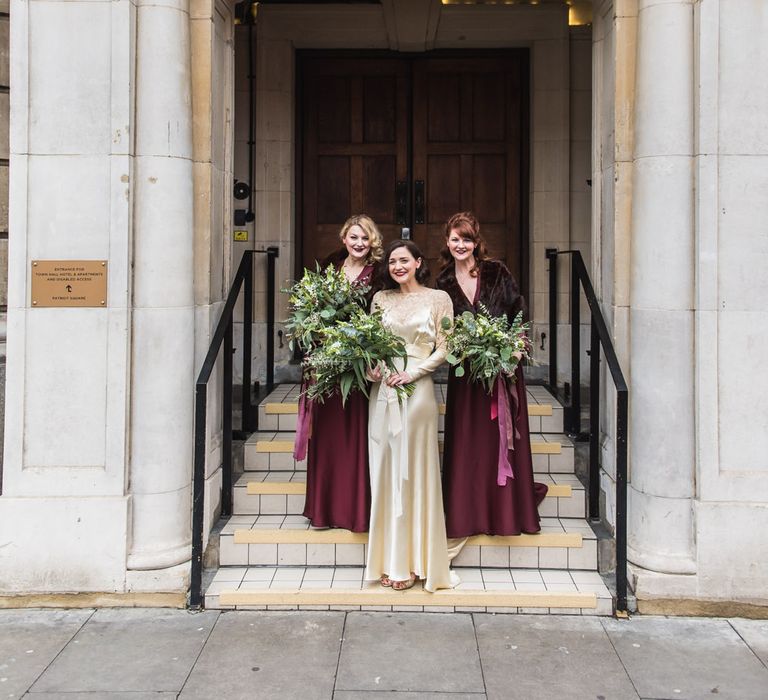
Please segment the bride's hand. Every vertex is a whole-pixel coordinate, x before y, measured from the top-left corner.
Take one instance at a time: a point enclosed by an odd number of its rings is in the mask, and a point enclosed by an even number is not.
[[[373,382],[380,382],[382,379],[382,373],[380,368],[381,367],[377,366],[368,370],[366,373],[366,378]]]
[[[408,384],[412,382],[410,375],[406,372],[402,371],[391,374],[386,380],[386,384],[391,387]]]

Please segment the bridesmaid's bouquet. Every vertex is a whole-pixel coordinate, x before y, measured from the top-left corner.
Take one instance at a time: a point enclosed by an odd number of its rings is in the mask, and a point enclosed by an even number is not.
[[[492,316],[484,305],[479,304],[480,311],[476,314],[466,311],[454,319],[453,325],[446,317],[441,322],[446,333],[448,350],[447,362],[455,367],[455,376],[460,377],[464,376],[466,366],[471,380],[482,382],[488,393],[492,394],[497,378],[501,375],[514,379],[514,374],[521,358],[529,358],[530,344],[527,335],[529,324],[522,321],[522,312],[518,313],[511,325],[506,316]]]
[[[361,391],[365,396],[369,395],[367,371],[377,366],[382,368],[384,376],[397,370],[394,364],[395,358],[407,358],[407,353],[403,339],[393,333],[383,325],[380,310],[368,314],[358,306],[348,319],[337,321],[321,330],[318,343],[304,359],[303,366],[309,379],[305,391],[308,399],[321,401],[339,390],[344,404],[352,391]],[[398,399],[402,400],[413,393],[414,384],[395,387]]]
[[[323,272],[319,267],[313,272],[305,268],[302,278],[286,291],[289,295],[290,314],[286,326],[291,351],[296,347],[307,353],[320,342],[325,331],[339,321],[347,321],[366,304],[366,295],[370,288],[349,281],[343,272],[330,265]]]

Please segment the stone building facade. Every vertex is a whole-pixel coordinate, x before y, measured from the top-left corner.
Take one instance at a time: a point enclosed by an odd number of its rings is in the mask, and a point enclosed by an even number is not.
[[[459,61],[523,53],[526,69],[520,189],[524,224],[515,260],[527,294],[539,362],[546,362],[549,310],[546,248],[579,249],[585,257],[631,388],[629,554],[636,593],[647,605],[683,600],[768,604],[768,553],[762,533],[768,525],[768,446],[765,376],[759,363],[768,342],[768,318],[760,303],[766,257],[768,96],[756,86],[754,67],[764,63],[768,12],[762,0],[609,0],[463,4],[426,0],[339,4],[257,3],[253,27],[235,25],[236,6],[226,0],[12,1],[11,42],[10,96],[10,205],[8,265],[8,363],[5,448],[0,501],[0,593],[5,596],[88,593],[122,599],[183,603],[189,576],[194,381],[243,249],[278,246],[278,280],[294,278],[304,262],[307,170],[302,89],[308,57],[387,58],[414,62],[433,56]],[[35,260],[106,260],[109,266],[106,308],[33,308],[30,269]],[[209,400],[206,521],[215,522],[221,483],[221,411],[216,399]],[[602,489],[609,506],[615,493],[613,391],[605,383]],[[233,180],[251,185],[255,216],[244,242],[233,240]],[[267,295],[262,267],[257,267],[253,371],[263,377]],[[277,355],[277,378],[296,376],[287,347]],[[563,269],[558,323],[568,324],[567,270]],[[249,165],[249,107],[254,109],[253,163]],[[561,333],[560,368],[568,368],[567,334]],[[286,318],[285,298],[278,298],[278,323]]]

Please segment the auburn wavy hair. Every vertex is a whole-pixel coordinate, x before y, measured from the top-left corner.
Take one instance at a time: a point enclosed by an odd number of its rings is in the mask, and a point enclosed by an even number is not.
[[[473,252],[474,264],[470,272],[471,276],[476,277],[479,272],[479,263],[489,258],[485,242],[480,233],[480,224],[472,212],[464,211],[455,214],[449,218],[444,227],[446,245],[441,252],[442,265],[441,270],[446,269],[454,260],[447,246],[447,241],[454,229],[462,238],[472,241],[475,246]]]

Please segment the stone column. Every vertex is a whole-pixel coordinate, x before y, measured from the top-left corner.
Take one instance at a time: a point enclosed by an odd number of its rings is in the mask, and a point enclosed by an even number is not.
[[[190,560],[190,532],[194,370],[193,207],[191,80],[188,0],[174,0],[159,4],[139,0],[137,10],[134,256],[132,332],[132,372],[129,489],[132,511],[128,568],[134,570],[166,569]],[[185,576],[184,566],[170,580],[176,582]]]
[[[694,126],[694,31],[693,0],[639,0],[633,200],[631,255],[631,333],[630,444],[631,474],[628,535],[630,561],[646,569],[668,573],[682,574],[695,572],[692,503],[694,495],[695,450],[694,437],[694,349],[693,345],[694,267],[693,144]]]

